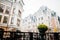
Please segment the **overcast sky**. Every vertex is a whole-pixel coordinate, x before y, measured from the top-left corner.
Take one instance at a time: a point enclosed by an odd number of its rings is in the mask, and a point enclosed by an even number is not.
[[[50,9],[55,11],[57,14],[58,15],[60,16],[60,0],[23,0],[25,5],[24,5],[23,9],[24,7],[24,12],[22,14],[22,18],[24,18],[28,16],[29,14],[33,14],[42,6],[46,6]]]

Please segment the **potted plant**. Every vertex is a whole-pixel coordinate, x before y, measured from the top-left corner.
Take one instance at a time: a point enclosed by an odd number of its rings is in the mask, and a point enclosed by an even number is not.
[[[45,31],[47,31],[48,27],[47,26],[43,24],[39,24],[38,26],[39,34],[40,37],[39,40],[45,40],[44,35],[45,37]]]
[[[39,32],[43,33],[48,30],[48,27],[47,26],[43,24],[39,24],[38,27]]]

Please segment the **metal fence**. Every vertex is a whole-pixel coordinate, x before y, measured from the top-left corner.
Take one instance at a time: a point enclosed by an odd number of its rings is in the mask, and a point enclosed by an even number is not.
[[[0,31],[0,40],[60,40],[60,33],[58,32],[59,33],[54,32],[56,33],[53,32],[45,33],[40,33],[28,32],[15,32],[5,31],[1,32],[3,31]],[[42,39],[42,34],[43,36],[44,39]]]

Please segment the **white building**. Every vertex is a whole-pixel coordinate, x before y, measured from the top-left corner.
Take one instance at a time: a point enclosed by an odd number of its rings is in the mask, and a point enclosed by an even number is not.
[[[25,19],[24,18],[21,25],[22,25],[22,28],[24,28],[23,31],[25,30],[29,32],[38,32],[38,30],[37,27],[39,24],[44,24],[47,25],[49,29],[52,29],[50,31],[52,31],[53,30],[54,31],[54,26],[56,28],[58,27],[58,17],[57,17],[56,12],[52,11],[48,8],[44,6],[40,7],[40,9],[37,12],[35,12],[36,13],[25,18]],[[54,23],[54,24],[53,24]],[[23,24],[23,25],[22,24]],[[27,28],[27,29],[26,28]]]
[[[60,32],[60,17],[58,16],[59,28],[58,28]]]
[[[29,15],[29,16],[23,19],[22,18],[21,27],[21,31],[26,32],[35,32],[35,28],[37,30],[36,24],[34,23],[31,17],[33,17],[33,15]]]
[[[51,29],[51,31],[54,31],[55,28],[58,28],[59,24],[58,26],[58,15],[57,17],[56,12],[53,11],[46,7],[42,6],[43,7],[39,7],[41,8],[33,15],[36,16],[37,20],[37,26],[40,24],[44,24],[48,26],[49,29]]]
[[[6,31],[8,31],[12,30],[12,31],[16,29],[20,28],[21,15],[21,14],[23,11],[23,4],[24,6],[23,0],[0,0],[0,28],[2,28]]]

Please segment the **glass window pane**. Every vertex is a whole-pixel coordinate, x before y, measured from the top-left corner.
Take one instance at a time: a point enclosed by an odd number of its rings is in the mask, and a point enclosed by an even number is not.
[[[0,6],[0,12],[3,12],[3,10]]]
[[[6,10],[5,13],[8,14],[10,13],[8,12],[12,9],[10,7],[6,6]]]
[[[21,16],[21,11],[19,9],[18,14],[18,16]]]
[[[5,15],[4,18],[3,23],[7,23],[8,19]]]
[[[15,9],[14,7],[12,13],[14,14],[15,13]]]
[[[7,9],[5,13],[8,14],[9,14],[9,11]]]
[[[56,16],[56,12],[51,12],[51,16]]]
[[[1,4],[0,5],[0,12],[3,12],[3,8],[4,10],[5,5]]]
[[[14,18],[12,16],[11,20],[11,24],[13,24],[13,20]]]
[[[20,21],[21,20],[17,19],[17,26],[20,26]]]
[[[41,17],[41,20],[43,20],[43,17]]]

